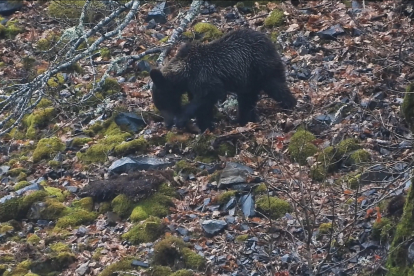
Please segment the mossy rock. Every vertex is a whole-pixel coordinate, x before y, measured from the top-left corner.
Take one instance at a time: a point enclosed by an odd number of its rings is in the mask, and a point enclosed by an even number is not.
[[[411,84],[407,86],[406,91],[403,102],[400,108],[401,112],[403,116],[410,128],[413,133],[414,131],[414,83],[411,83]]]
[[[201,256],[191,250],[188,245],[181,239],[174,236],[170,236],[156,243],[154,247],[154,253],[153,260],[154,264],[159,265],[165,266],[172,267],[178,262],[183,261],[183,265],[187,268],[199,270],[205,267],[205,259]]]
[[[51,33],[47,35],[46,38],[39,39],[36,44],[36,48],[41,51],[46,51],[50,49],[54,44],[55,43],[60,40],[60,35],[56,33]]]
[[[175,206],[174,205],[170,197],[170,196],[163,194],[159,191],[150,197],[140,201],[134,208],[130,216],[131,221],[135,222],[143,220],[151,216],[157,217],[161,218],[167,216],[169,213],[169,207]]]
[[[213,200],[215,202],[221,205],[224,204],[226,204],[232,197],[236,196],[237,191],[226,191],[216,196]]]
[[[353,151],[357,150],[361,148],[361,145],[358,144],[358,140],[354,138],[349,138],[342,141],[336,146],[339,157],[337,158],[342,158],[347,154]]]
[[[65,150],[65,145],[59,138],[55,137],[50,137],[52,138],[44,138],[40,140],[37,144],[36,148],[33,153],[33,162],[37,163],[38,162],[43,159],[48,159],[54,157],[52,155],[56,154],[61,151]]]
[[[277,219],[280,218],[292,210],[291,206],[290,205],[287,201],[277,198],[278,197],[259,196],[256,202],[258,210],[263,213],[269,216],[273,219]]]
[[[114,272],[120,271],[124,272],[128,271],[133,270],[132,262],[135,258],[128,256],[123,258],[119,261],[111,264],[106,267],[100,274],[97,275],[102,276],[110,276],[114,275]]]
[[[215,25],[209,23],[199,22],[194,27],[194,31],[199,34],[202,34],[203,36],[203,41],[209,41],[214,40],[220,38],[223,34],[223,32],[218,29]]]
[[[24,28],[20,26],[17,20],[11,20],[7,22],[5,26],[1,24],[0,25],[0,26],[4,26],[0,28],[0,36],[11,39],[12,38],[14,38],[17,34],[22,33],[24,32]]]
[[[93,198],[91,197],[86,197],[78,200],[76,200],[72,202],[72,206],[75,208],[82,209],[88,211],[92,211],[94,206]]]
[[[284,14],[283,10],[275,9],[274,9],[265,20],[263,24],[267,27],[277,27],[283,25],[284,21]]]
[[[314,144],[310,143],[315,140],[315,136],[308,131],[299,128],[291,138],[289,143],[288,150],[292,158],[301,165],[305,165],[307,158],[314,155],[318,150],[318,149]]]
[[[332,225],[333,224],[329,222],[327,223],[321,223],[318,229],[319,230],[319,234],[329,234],[332,229],[333,229]]]
[[[134,207],[134,202],[129,199],[126,195],[122,194],[120,194],[113,199],[111,203],[112,207],[112,210],[116,213],[121,217],[124,218],[128,217],[131,213]]]
[[[28,128],[27,129],[26,133],[26,137],[30,139],[35,139],[37,135],[38,131],[39,128],[43,127],[52,122],[53,122],[53,118],[56,114],[56,110],[52,107],[47,107],[49,108],[40,108],[35,110],[30,114],[25,116],[23,120],[23,125]]]
[[[59,218],[56,224],[56,228],[63,228],[63,229],[73,226],[71,227],[79,226],[86,223],[89,223],[96,219],[97,215],[95,212],[89,212],[85,210],[81,209],[76,209],[64,216]]]
[[[129,231],[122,235],[123,239],[127,240],[133,244],[139,244],[143,242],[153,242],[161,236],[164,232],[165,226],[159,218],[154,217],[150,217],[142,223],[140,223],[132,227]]]
[[[117,156],[125,156],[131,154],[138,153],[136,152],[142,153],[146,151],[149,145],[147,141],[142,137],[138,138],[128,142],[124,142],[116,146],[115,145],[114,151]]]
[[[186,174],[195,174],[200,170],[197,168],[193,166],[195,165],[193,165],[188,162],[184,160],[179,160],[175,165],[175,170],[176,172],[180,172]]]
[[[357,164],[369,162],[371,159],[371,155],[366,150],[360,149],[359,149],[349,155],[349,157],[345,160],[345,164],[348,165],[357,165]]]
[[[325,167],[326,166],[320,165],[314,165],[310,170],[310,176],[313,180],[321,182],[321,181],[325,180],[327,175],[327,171]]]
[[[42,201],[48,194],[44,191],[34,191],[23,197],[19,198],[13,198],[5,202],[0,204],[0,222],[4,222],[13,219],[19,219],[25,217],[31,206],[34,202],[38,201]]]

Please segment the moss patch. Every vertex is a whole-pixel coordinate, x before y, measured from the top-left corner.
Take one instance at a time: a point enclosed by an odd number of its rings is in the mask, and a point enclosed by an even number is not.
[[[23,120],[23,125],[28,128],[27,129],[26,133],[26,137],[30,139],[35,139],[37,135],[39,129],[45,126],[54,120],[53,119],[53,118],[56,114],[56,110],[52,107],[48,107],[50,108],[38,109],[34,110],[32,114],[26,115]]]
[[[203,34],[203,41],[209,40],[207,41],[210,41],[219,38],[223,35],[223,32],[218,29],[215,25],[208,23],[199,22],[194,26],[194,30],[196,33]]]
[[[93,212],[89,212],[81,209],[77,209],[58,219],[57,223],[56,224],[56,228],[66,228],[72,226],[72,227],[91,222],[96,219],[97,215],[97,214]]]
[[[287,201],[280,199],[276,197],[261,196],[259,196],[256,202],[258,210],[263,213],[269,216],[273,219],[277,219],[285,215],[285,213],[289,212],[291,211],[291,207],[289,203]]]
[[[65,146],[63,142],[61,142],[59,138],[55,137],[50,137],[52,138],[44,138],[39,141],[36,148],[33,153],[33,162],[38,162],[43,159],[48,159],[52,157],[52,155],[56,154],[61,151],[65,150]]]
[[[166,266],[173,267],[179,262],[182,262],[185,267],[198,270],[201,269],[205,266],[205,259],[201,256],[191,250],[185,242],[179,238],[172,236],[170,236],[158,242],[154,247],[154,255],[153,260],[155,264]]]
[[[150,217],[142,223],[138,224],[133,227],[126,233],[122,235],[122,238],[129,241],[134,244],[138,244],[144,242],[152,242],[159,238],[163,234],[165,226],[159,218],[154,217]]]
[[[292,136],[288,148],[288,150],[292,158],[297,162],[302,165],[306,165],[306,159],[309,157],[314,155],[318,150],[318,149],[314,144],[310,143],[315,140],[315,136],[307,130],[300,129]]]
[[[275,27],[283,25],[284,21],[284,15],[283,11],[278,9],[274,9],[265,20],[263,24],[267,27]]]

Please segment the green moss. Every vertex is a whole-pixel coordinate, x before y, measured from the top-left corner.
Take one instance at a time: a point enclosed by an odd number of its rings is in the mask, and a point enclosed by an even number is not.
[[[46,207],[40,211],[40,217],[43,219],[51,220],[55,220],[59,218],[63,214],[67,211],[67,207],[61,202],[54,198],[46,198],[45,203],[46,203]]]
[[[319,233],[322,234],[326,234],[330,233],[330,232],[332,228],[332,223],[328,222],[330,223],[321,223],[319,227]]]
[[[158,41],[161,43],[167,42],[169,38],[169,36],[165,36],[165,37]]]
[[[42,38],[38,40],[36,44],[36,48],[41,51],[46,51],[50,49],[53,45],[53,44],[59,40],[60,36],[54,33],[51,33],[47,35],[46,38]]]
[[[168,276],[172,274],[172,269],[170,267],[164,266],[157,266],[159,265],[155,266],[150,269],[151,273],[150,275],[155,276]]]
[[[0,37],[4,37],[5,31],[6,31],[6,27],[4,25],[0,24]]]
[[[125,156],[131,154],[138,153],[136,152],[142,153],[146,151],[149,145],[147,141],[142,137],[139,138],[128,142],[124,142],[116,146],[114,150],[116,155],[121,156]]]
[[[266,184],[262,183],[261,184],[257,186],[253,189],[255,194],[263,194],[268,192],[268,190]]]
[[[48,165],[53,168],[57,168],[61,166],[62,163],[60,161],[54,160],[50,160],[49,162],[48,160]]]
[[[69,252],[70,250],[69,246],[67,244],[60,242],[59,242],[49,245],[49,247],[52,251],[57,252]]]
[[[360,149],[350,154],[350,155],[345,162],[346,165],[352,165],[369,162],[371,159],[370,153],[365,150],[361,149]]]
[[[26,260],[18,264],[17,265],[11,272],[10,274],[5,274],[4,276],[8,275],[13,276],[23,276],[27,274],[29,270],[32,263],[30,260]]]
[[[8,200],[0,205],[0,222],[4,222],[12,219],[16,219],[19,218],[20,204],[21,200],[17,198],[13,198],[9,200]]]
[[[39,243],[42,239],[40,237],[35,234],[31,234],[27,239],[27,242],[35,245]]]
[[[373,224],[372,228],[371,237],[375,240],[381,241],[382,242],[386,242],[388,241],[390,237],[392,237],[394,233],[395,227],[394,223],[389,219],[387,218],[381,218],[381,219],[378,223],[377,221]]]
[[[27,170],[23,168],[14,168],[10,170],[7,173],[7,175],[11,176],[15,177],[13,176],[17,176],[20,175],[23,171],[24,173],[28,171]]]
[[[112,264],[106,267],[99,275],[100,276],[110,276],[114,275],[114,272],[119,271],[126,271],[133,270],[132,263],[132,262],[135,258],[127,256],[127,257],[122,258],[122,260]]]
[[[132,227],[129,231],[122,235],[123,239],[127,240],[133,244],[138,244],[144,242],[153,242],[160,237],[163,233],[165,225],[161,221],[159,218],[153,217],[151,216],[142,223],[136,225]]]
[[[121,92],[121,87],[117,80],[113,78],[106,78],[103,86],[104,96],[111,95]]]
[[[335,170],[338,166],[339,158],[338,150],[332,146],[328,146],[330,147],[327,147],[318,155],[317,162],[320,162],[321,164],[320,166],[327,172],[331,172]]]
[[[205,266],[205,259],[200,255],[194,252],[188,248],[182,248],[181,252],[185,263],[186,267],[192,269],[199,270]]]
[[[274,9],[266,19],[265,18],[264,25],[267,27],[275,27],[283,25],[284,21],[284,13],[283,11],[278,9]]]
[[[227,142],[223,142],[218,146],[217,153],[219,156],[234,157],[236,154],[236,147],[233,145]]]
[[[14,230],[13,226],[9,225],[11,224],[3,223],[5,224],[0,224],[0,234],[3,234],[7,232],[12,231]]]
[[[38,102],[37,108],[41,108],[44,109],[42,108],[52,107],[53,105],[52,101],[48,100],[50,99],[42,98],[39,103]]]
[[[139,202],[135,207],[131,214],[130,219],[133,221],[139,221],[146,217],[146,213],[148,216],[163,217],[169,214],[169,207],[174,205],[170,197],[158,192],[146,199]]]
[[[177,172],[181,172],[185,174],[196,174],[198,171],[198,169],[196,168],[191,164],[184,160],[179,160],[175,165],[175,171]]]
[[[74,208],[82,209],[88,211],[92,211],[94,206],[93,198],[91,197],[84,197],[86,198],[81,198],[83,199],[73,201],[72,204]]]
[[[156,243],[154,247],[154,255],[153,259],[154,263],[158,265],[169,266],[175,265],[178,260],[183,260],[185,267],[198,270],[203,268],[205,265],[205,259],[201,256],[189,249],[187,244],[179,238],[172,236],[170,236]]]
[[[219,204],[224,204],[228,202],[231,198],[235,196],[237,192],[235,191],[227,191],[217,195],[213,200]]]
[[[0,263],[10,263],[14,261],[14,256],[11,254],[2,254],[4,255],[0,255]]]
[[[187,141],[188,143],[189,137],[185,135],[181,135],[170,131],[165,135],[165,141],[170,144],[181,143],[186,144]]]
[[[208,23],[199,22],[194,26],[194,30],[196,33],[203,34],[203,39],[204,41],[209,40],[213,40],[219,38],[223,35],[223,32],[218,29],[215,25]]]
[[[111,203],[112,209],[113,211],[123,218],[128,217],[131,213],[134,207],[134,203],[125,195],[124,194],[120,194],[113,199]]]
[[[65,201],[66,197],[62,190],[58,188],[52,187],[44,187],[45,191],[50,195],[56,198],[58,201],[63,202]]]
[[[123,145],[121,146],[119,145],[132,135],[128,133],[120,133],[122,134],[111,135],[99,141],[99,143],[94,145],[87,149],[85,153],[78,152],[77,155],[78,158],[87,163],[104,163],[107,159],[108,155],[112,152],[117,148],[119,153],[123,150],[131,149],[135,149],[139,146],[145,147],[145,144],[138,139],[139,143],[135,142],[132,144],[127,144],[132,142],[127,142],[125,146]],[[130,146],[130,148],[127,147]]]
[[[79,226],[79,225],[91,222],[96,219],[97,214],[93,212],[89,212],[81,209],[77,209],[67,215],[63,216],[64,217],[59,218],[56,224],[56,228],[66,228],[72,226]]]
[[[182,36],[185,38],[189,39],[194,38],[194,36],[192,32],[190,31],[186,31],[182,33]]]
[[[20,199],[19,200],[19,204],[18,209],[19,207],[19,212],[26,214],[29,209],[34,202],[41,201],[48,195],[45,191],[41,190],[37,191],[35,191],[27,195]],[[1,207],[0,209],[1,211]]]
[[[406,91],[403,102],[400,108],[401,112],[403,116],[410,128],[413,133],[414,131],[414,83],[411,83],[411,84],[407,86]]]
[[[340,142],[336,147],[340,158],[342,158],[344,155],[356,150],[360,149],[362,147],[358,144],[358,140],[354,138],[349,138]]]
[[[103,60],[109,60],[111,56],[110,50],[107,48],[103,48],[100,50],[100,54]]]
[[[77,137],[73,139],[72,144],[73,147],[81,147],[86,144],[90,142],[91,140],[92,142],[92,139],[87,137]]]
[[[52,17],[63,19],[70,19],[75,21],[79,19],[80,15],[81,15],[82,9],[85,3],[85,0],[74,1],[70,0],[61,0],[57,1],[52,1],[48,8],[48,14]],[[101,12],[99,12],[99,9],[105,9],[105,5],[99,1],[93,1],[90,5],[86,12],[85,23],[90,23],[94,22],[101,17]]]
[[[31,184],[27,181],[21,181],[19,182],[12,188],[16,191],[25,187]]]
[[[311,133],[305,130],[300,129],[292,136],[288,148],[288,150],[292,158],[301,165],[305,165],[307,158],[314,155],[318,150],[318,149],[314,144],[310,143],[315,140],[315,136]]]
[[[325,180],[326,176],[327,176],[327,172],[325,166],[321,165],[315,165],[317,166],[313,166],[310,170],[310,176],[313,180],[322,182],[321,181]]]
[[[103,214],[111,210],[111,203],[109,202],[101,202],[99,206],[98,212],[101,214]]]
[[[244,234],[242,235],[238,235],[235,240],[240,243],[246,241],[249,237],[249,235],[248,234]]]
[[[291,211],[291,207],[289,203],[287,201],[280,199],[276,197],[261,196],[259,196],[256,202],[258,210],[265,214],[269,215],[272,219],[277,219],[285,215],[285,213],[286,213]]]
[[[65,82],[64,76],[60,73],[58,73],[50,78],[47,82],[47,83],[50,87],[55,88],[64,84]]]
[[[133,210],[130,216],[131,221],[135,222],[144,220],[148,218],[149,216],[142,206],[136,206]]]
[[[53,119],[53,118],[56,114],[56,110],[52,107],[48,108],[42,109],[37,109],[31,114],[25,116],[23,120],[23,125],[27,127],[27,129],[26,134],[27,138],[32,139],[36,138],[36,135],[39,128],[45,126],[54,120]]]
[[[11,20],[7,22],[5,27],[7,28],[4,31],[4,36],[7,38],[12,38],[18,34],[24,32],[24,29],[16,25],[18,24],[17,20]]]

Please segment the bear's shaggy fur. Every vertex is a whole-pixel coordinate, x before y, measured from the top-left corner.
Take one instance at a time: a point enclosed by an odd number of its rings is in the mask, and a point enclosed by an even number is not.
[[[238,101],[238,124],[243,125],[250,121],[257,122],[257,116],[254,109],[258,100],[259,94],[262,90],[286,109],[293,109],[297,102],[286,84],[285,70],[280,57],[270,39],[263,33],[249,29],[240,29],[228,33],[221,38],[207,44],[188,43],[181,47],[174,58],[161,70],[155,69],[150,70],[150,76],[153,82],[152,95],[154,104],[160,111],[164,118],[166,127],[170,128],[175,121],[177,127],[184,127],[188,120],[195,116],[200,130],[212,129],[214,104],[220,99],[224,99],[228,92],[236,93]],[[186,91],[189,95],[190,103],[183,108],[181,104],[181,97]]]

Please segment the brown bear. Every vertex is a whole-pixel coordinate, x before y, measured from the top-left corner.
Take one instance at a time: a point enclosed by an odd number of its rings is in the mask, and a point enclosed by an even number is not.
[[[194,43],[187,43],[178,50],[176,56],[165,66],[161,70],[155,69],[150,70],[150,76],[153,82],[152,91],[152,97],[155,107],[160,110],[167,128],[171,128],[174,123],[179,127],[184,127],[189,120],[195,116],[199,128],[203,132],[208,128],[213,129],[213,107],[218,100],[225,98],[228,92],[237,93],[238,109],[237,121],[242,126],[249,122],[257,122],[255,107],[259,97],[259,93],[263,91],[280,104],[282,108],[293,109],[296,105],[297,101],[287,86],[284,65],[271,40],[263,33],[249,29],[240,29],[229,32],[219,39],[206,44]],[[184,108],[181,104],[181,96],[187,92],[190,102]]]

